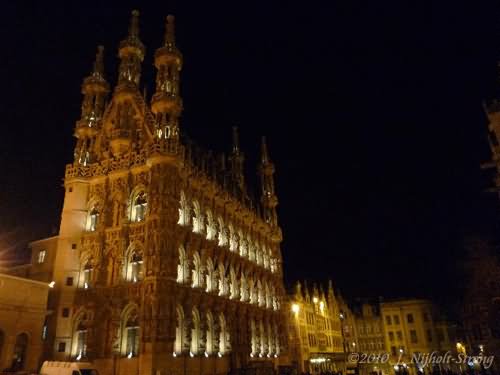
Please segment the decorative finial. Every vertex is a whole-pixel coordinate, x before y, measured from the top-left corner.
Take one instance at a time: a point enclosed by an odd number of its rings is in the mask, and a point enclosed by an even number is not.
[[[138,38],[139,34],[139,18],[140,12],[137,10],[133,10],[131,13],[131,19],[129,29],[129,37],[132,38]]]
[[[329,291],[333,291],[333,283],[331,279],[329,279],[328,283],[328,287]]]
[[[235,126],[233,128],[233,152],[234,154],[238,154],[240,149],[239,140],[238,128],[239,127]]]
[[[97,48],[96,58],[94,64],[93,71],[93,75],[102,76],[104,76],[104,48],[101,44]]]
[[[302,293],[302,287],[300,281],[297,281],[296,288],[296,293],[297,295],[301,295]]]
[[[266,137],[264,136],[262,136],[261,149],[261,160],[263,165],[268,164],[269,160],[268,150],[267,148]]]
[[[166,24],[165,45],[167,46],[174,46],[175,44],[175,17],[172,15],[168,15],[166,18]]]

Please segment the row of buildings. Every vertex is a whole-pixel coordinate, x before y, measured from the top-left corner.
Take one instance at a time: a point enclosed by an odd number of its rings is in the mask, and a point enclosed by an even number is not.
[[[465,343],[458,338],[455,325],[446,320],[431,301],[419,299],[404,299],[391,301],[363,302],[347,304],[340,295],[335,295],[331,281],[325,291],[320,287],[308,288],[306,284],[297,283],[295,291],[289,296],[290,310],[289,324],[290,350],[290,357],[295,368],[302,372],[320,373],[325,372],[359,373],[363,375],[380,374],[430,373],[436,369],[423,361],[418,362],[422,355],[433,353],[440,355],[450,354],[456,356],[465,350]],[[464,371],[465,367],[447,363],[437,368],[441,370]]]

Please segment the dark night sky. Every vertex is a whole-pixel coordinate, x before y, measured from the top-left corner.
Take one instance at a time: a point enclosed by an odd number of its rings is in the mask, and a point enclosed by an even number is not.
[[[193,3],[166,1],[147,4],[121,1],[119,6],[74,1],[71,8],[56,2],[4,3],[0,31],[3,58],[0,62],[1,83],[0,202],[0,227],[4,232],[20,226],[28,231],[30,239],[50,234],[50,228],[58,225],[63,192],[61,185],[65,163],[72,161],[72,130],[80,112],[82,78],[89,73],[97,44],[105,45],[108,80],[116,82],[117,44],[126,35],[130,10],[136,7],[141,11],[141,37],[147,48],[142,81],[152,93],[154,73],[151,57],[163,38],[164,16],[171,12],[177,16],[177,40],[185,59],[181,85],[185,106],[181,127],[201,144],[219,150],[228,149],[232,125],[239,124],[243,146],[247,153],[249,179],[255,179],[254,164],[260,135],[268,134],[271,155],[277,167],[277,188],[280,200],[280,221],[284,230],[283,252],[286,280],[331,278],[347,296],[435,296],[457,294],[457,267],[462,255],[460,248],[463,236],[495,230],[497,198],[483,193],[490,179],[478,166],[489,157],[482,100],[497,92],[497,62],[500,46],[500,7],[492,2],[463,5],[456,1],[430,2],[382,2],[332,1],[315,6],[308,2],[284,5],[254,2],[242,7],[240,2],[203,2]]]

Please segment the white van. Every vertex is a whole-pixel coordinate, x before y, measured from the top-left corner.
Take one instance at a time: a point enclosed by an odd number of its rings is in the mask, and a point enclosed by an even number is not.
[[[45,361],[42,365],[40,371],[40,375],[99,375],[98,371],[92,363],[88,362],[69,362],[49,361]]]

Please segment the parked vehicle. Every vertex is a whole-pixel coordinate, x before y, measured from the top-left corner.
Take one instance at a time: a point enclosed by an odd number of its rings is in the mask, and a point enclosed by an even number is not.
[[[45,361],[42,365],[40,371],[40,375],[99,375],[98,371],[92,363],[88,362],[69,362],[49,361]]]

